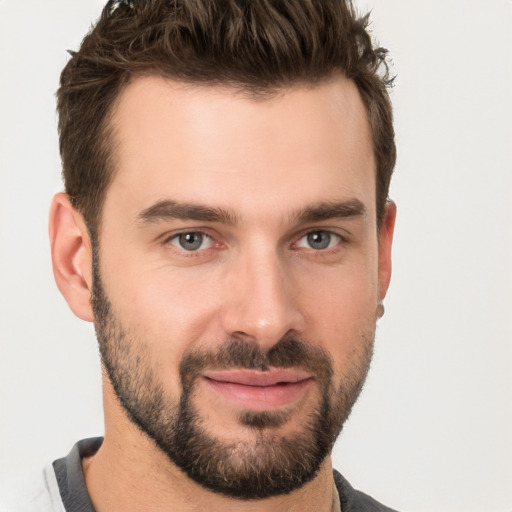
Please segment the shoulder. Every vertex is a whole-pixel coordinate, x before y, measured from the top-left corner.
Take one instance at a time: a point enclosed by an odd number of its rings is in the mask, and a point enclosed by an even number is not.
[[[338,491],[342,511],[345,512],[398,512],[397,511],[383,505],[370,496],[353,488],[343,476],[334,469],[334,478],[336,487]]]
[[[52,464],[43,470],[28,476],[24,478],[3,483],[0,487],[0,512],[65,512],[61,499]]]

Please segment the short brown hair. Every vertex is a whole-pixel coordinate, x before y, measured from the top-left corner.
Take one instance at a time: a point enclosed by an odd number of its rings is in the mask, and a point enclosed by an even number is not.
[[[187,83],[221,85],[259,95],[297,84],[314,84],[339,71],[356,84],[366,108],[372,132],[376,162],[377,222],[381,224],[396,156],[391,105],[387,89],[391,82],[385,58],[388,50],[374,47],[367,31],[368,16],[358,17],[350,0],[111,0],[106,5],[97,23],[85,37],[78,52],[70,52],[73,56],[62,71],[58,93],[59,132],[65,189],[75,207],[82,213],[93,238],[97,235],[105,194],[114,173],[109,121],[113,105],[120,92],[135,76],[157,75]]]

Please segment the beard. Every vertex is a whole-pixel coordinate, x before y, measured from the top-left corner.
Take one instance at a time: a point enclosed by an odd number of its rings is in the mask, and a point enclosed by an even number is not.
[[[372,355],[375,326],[368,328],[357,342],[361,344],[349,365],[351,369],[341,376],[341,383],[335,386],[332,360],[326,351],[297,337],[281,339],[267,351],[263,351],[258,344],[229,338],[214,350],[198,349],[186,351],[179,364],[179,374],[182,392],[178,401],[168,397],[158,376],[158,365],[151,360],[151,342],[134,336],[118,317],[102,286],[96,258],[94,272],[92,304],[95,317],[95,327],[103,365],[119,401],[128,417],[144,434],[150,438],[172,463],[203,487],[226,496],[248,500],[287,494],[301,487],[314,478],[326,457],[330,454],[334,443],[360,393],[368,371]],[[195,405],[194,400],[198,381],[204,370],[241,368],[268,371],[270,367],[306,370],[314,376],[318,398],[306,414],[301,410],[304,420],[295,431],[286,435],[278,432],[278,428],[286,424],[299,411],[241,411],[237,418],[239,425],[251,431],[251,440],[225,441],[209,433],[208,422]]]

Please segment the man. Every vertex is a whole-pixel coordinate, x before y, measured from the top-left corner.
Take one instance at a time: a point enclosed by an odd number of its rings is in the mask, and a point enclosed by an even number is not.
[[[357,19],[349,2],[338,0],[136,0],[108,3],[99,21],[63,70],[58,98],[60,141],[66,192],[55,195],[50,213],[50,234],[55,280],[74,314],[95,324],[103,365],[105,437],[80,441],[67,456],[47,467],[42,487],[27,495],[18,510],[114,511],[157,510],[365,511],[389,509],[354,489],[331,466],[330,451],[364,383],[372,355],[375,327],[390,280],[395,205],[386,199],[396,156],[383,50],[373,48],[365,28],[367,19]]]

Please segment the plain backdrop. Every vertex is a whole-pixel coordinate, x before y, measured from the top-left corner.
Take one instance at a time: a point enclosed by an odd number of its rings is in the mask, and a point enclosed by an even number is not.
[[[398,205],[393,279],[386,305],[386,315],[379,324],[375,357],[366,387],[334,450],[334,462],[352,484],[393,507],[412,511],[487,512],[512,510],[512,91],[512,2],[508,0],[367,0],[357,4],[373,10],[374,36],[391,51],[398,76],[393,90],[399,158],[390,194]],[[103,433],[99,360],[93,328],[72,315],[53,282],[46,225],[51,196],[61,188],[54,95],[60,71],[68,59],[66,49],[75,49],[102,6],[101,0],[0,0],[0,481],[38,468],[67,453],[77,439]]]

